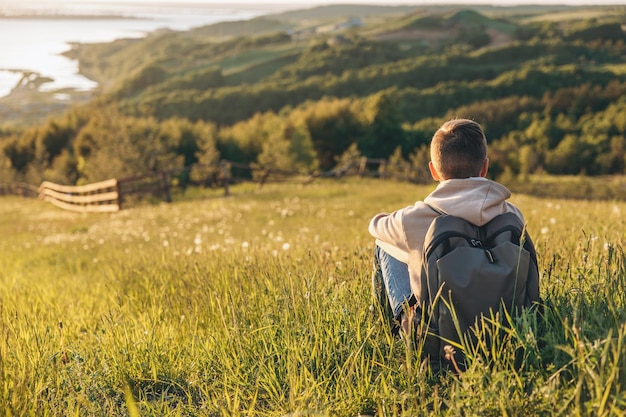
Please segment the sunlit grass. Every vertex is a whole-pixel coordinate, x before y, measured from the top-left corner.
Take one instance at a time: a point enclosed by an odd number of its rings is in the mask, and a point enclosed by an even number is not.
[[[626,64],[607,64],[603,66],[606,70],[611,71],[617,75],[621,75],[626,74]]]
[[[623,247],[626,203],[540,199],[519,195],[512,198],[523,210],[538,251],[546,309],[543,316],[527,314],[509,331],[505,341],[487,352],[477,352],[464,376],[431,374],[404,341],[393,338],[370,303],[372,240],[367,232],[367,222],[375,213],[403,207],[425,196],[434,187],[385,182],[352,180],[348,182],[317,182],[307,185],[268,185],[260,190],[247,186],[233,186],[231,197],[190,191],[188,202],[140,206],[111,214],[79,214],[66,212],[40,201],[3,197],[0,211],[0,408],[7,415],[158,415],[187,416],[249,415],[260,416],[311,415],[353,416],[376,413],[381,416],[447,415],[617,415],[626,405],[626,396],[622,391],[626,376],[620,365],[626,354],[626,301]]]

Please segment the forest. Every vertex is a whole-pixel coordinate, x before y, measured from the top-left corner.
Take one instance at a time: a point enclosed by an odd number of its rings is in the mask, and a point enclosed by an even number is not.
[[[455,117],[468,117],[484,125],[490,148],[490,176],[495,179],[518,178],[535,174],[601,176],[626,173],[626,6],[574,6],[455,6],[402,7],[356,6],[326,6],[203,27],[184,32],[159,31],[140,39],[126,39],[104,44],[77,44],[66,54],[79,62],[80,72],[101,85],[91,101],[69,107],[62,113],[25,125],[0,125],[0,177],[3,182],[19,181],[38,185],[43,179],[63,184],[80,184],[165,170],[187,172],[191,166],[214,166],[220,159],[306,174],[328,171],[362,156],[388,159],[390,167],[414,167],[412,181],[428,181],[426,170],[430,137],[444,120]],[[177,179],[181,181],[209,182],[215,173],[207,170]]]

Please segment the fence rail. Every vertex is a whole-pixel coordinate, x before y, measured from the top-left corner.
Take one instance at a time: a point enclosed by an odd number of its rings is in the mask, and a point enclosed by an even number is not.
[[[82,186],[73,186],[59,185],[45,180],[39,187],[39,197],[43,200],[47,201],[61,208],[68,210],[82,212],[112,212],[120,210],[120,203],[117,178]]]
[[[36,198],[39,194],[39,189],[35,186],[25,183],[0,183],[0,195],[13,195],[25,197],[32,197]]]

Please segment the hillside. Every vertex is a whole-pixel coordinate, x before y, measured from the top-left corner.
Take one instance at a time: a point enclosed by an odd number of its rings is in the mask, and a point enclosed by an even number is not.
[[[69,54],[80,62],[80,71],[101,84],[101,94],[97,100],[30,132],[12,136],[2,141],[8,174],[17,178],[57,177],[69,182],[118,175],[95,157],[125,137],[129,155],[142,154],[136,141],[148,130],[160,156],[148,163],[137,157],[124,164],[128,174],[195,163],[205,157],[204,153],[237,161],[303,171],[332,168],[348,152],[377,158],[395,155],[401,162],[420,166],[432,130],[447,117],[472,117],[484,124],[491,144],[492,175],[496,177],[535,174],[623,174],[626,163],[625,115],[626,59],[624,54],[626,7],[488,6],[427,6],[410,8],[379,6],[326,6],[262,17],[248,21],[221,23],[185,32],[159,31],[143,39],[123,40],[105,44],[76,45]],[[113,140],[109,131],[111,126],[120,126]]]

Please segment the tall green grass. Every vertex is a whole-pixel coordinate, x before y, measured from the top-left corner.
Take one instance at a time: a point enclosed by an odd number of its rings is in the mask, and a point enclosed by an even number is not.
[[[541,288],[546,307],[543,314],[524,314],[497,344],[468,348],[469,368],[461,375],[431,372],[419,359],[418,348],[390,335],[377,308],[371,308],[371,271],[373,242],[366,230],[369,219],[378,212],[403,207],[425,196],[433,188],[370,180],[316,182],[307,186],[289,185],[266,186],[260,191],[235,186],[227,199],[213,195],[177,203],[137,207],[112,214],[79,214],[66,212],[40,201],[3,197],[0,208],[0,410],[4,415],[69,416],[276,416],[555,415],[620,415],[626,407],[626,374],[621,365],[626,357],[626,303],[623,243],[626,203],[539,199],[516,194],[512,200],[523,209],[538,252],[542,275]]]

